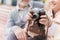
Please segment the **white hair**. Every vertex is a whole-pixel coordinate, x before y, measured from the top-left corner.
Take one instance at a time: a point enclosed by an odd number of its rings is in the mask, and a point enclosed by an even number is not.
[[[17,5],[21,4],[19,3],[23,1],[21,0],[17,0]],[[29,0],[29,2],[31,1],[33,0]]]
[[[21,1],[23,0],[17,0],[17,6]]]

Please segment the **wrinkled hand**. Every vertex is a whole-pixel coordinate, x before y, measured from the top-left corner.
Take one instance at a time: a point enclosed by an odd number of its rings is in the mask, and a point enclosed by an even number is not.
[[[47,27],[49,27],[51,24],[51,22],[47,16],[48,15],[44,15],[40,16],[41,19],[39,21],[39,23],[43,24]]]
[[[26,18],[28,20],[26,21],[32,20],[32,16],[33,16],[30,12],[26,13],[28,14]]]
[[[32,17],[33,15],[29,12],[28,11],[26,18],[27,21],[26,22],[24,30],[27,31],[28,25],[30,25],[32,22]]]
[[[15,34],[18,40],[27,40],[27,36],[24,30],[19,27],[17,27],[14,31]]]

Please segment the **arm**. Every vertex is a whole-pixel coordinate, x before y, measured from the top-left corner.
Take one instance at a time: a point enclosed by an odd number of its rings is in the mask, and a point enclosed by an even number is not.
[[[15,14],[15,11],[12,11],[9,16],[8,20],[7,27],[11,28],[13,32],[14,32],[17,38],[17,39],[21,40],[25,39],[24,40],[28,39],[26,37],[26,35],[23,29],[16,25],[15,24],[14,18]],[[21,35],[20,36],[20,34],[21,34]],[[23,36],[23,37],[22,38],[22,36]]]
[[[9,15],[7,25],[8,28],[14,26],[15,24],[13,19],[13,15],[12,11]]]

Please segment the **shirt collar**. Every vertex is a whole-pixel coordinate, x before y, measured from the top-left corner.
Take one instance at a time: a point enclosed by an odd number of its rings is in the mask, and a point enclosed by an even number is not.
[[[29,5],[24,8],[19,8],[19,6],[16,6],[18,11],[22,10],[27,9],[31,6]]]
[[[56,14],[55,16],[60,15],[60,9]]]

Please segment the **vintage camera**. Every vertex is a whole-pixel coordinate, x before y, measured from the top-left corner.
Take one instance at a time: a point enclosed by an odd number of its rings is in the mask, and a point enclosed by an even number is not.
[[[32,32],[36,34],[40,34],[39,35],[34,37],[35,39],[40,40],[46,40],[47,38],[47,37],[45,33],[45,25],[40,23],[39,22],[40,18],[41,20],[40,16],[42,15],[45,15],[44,6],[44,4],[39,2],[32,2],[32,8],[29,12],[33,15],[32,20],[33,18],[32,22],[33,20],[33,25],[31,26],[32,25],[28,26],[28,31]]]
[[[36,38],[40,37],[39,40],[46,40],[45,27],[45,25],[40,23],[39,22],[40,18],[41,20],[40,16],[42,15],[45,15],[45,12],[43,8],[39,9],[40,8],[33,8],[35,9],[31,9],[30,13],[34,16],[32,18],[34,22],[34,25],[37,25],[36,27],[32,28],[34,27],[29,27],[36,30],[32,30],[37,32],[34,32],[39,34],[40,35],[34,38]],[[38,25],[38,27],[40,31],[38,33],[37,29],[38,31],[37,27]]]
[[[30,13],[33,15],[32,19],[36,22],[38,23],[39,27],[43,26],[45,25],[41,24],[38,22],[41,18],[40,17],[41,15],[45,15],[45,12],[43,8],[38,9],[40,8],[33,8],[35,9],[31,9]]]

